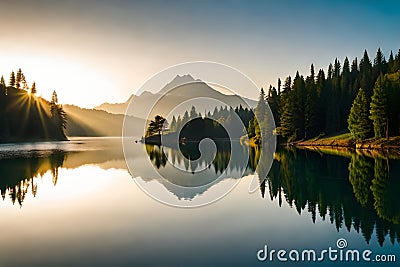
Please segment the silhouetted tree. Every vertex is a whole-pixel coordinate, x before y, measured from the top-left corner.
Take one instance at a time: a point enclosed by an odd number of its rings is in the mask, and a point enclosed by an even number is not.
[[[34,81],[31,87],[31,94],[36,94],[37,92],[36,85]]]
[[[161,135],[163,131],[167,126],[167,122],[165,118],[159,115],[157,115],[149,124],[148,128],[147,129],[147,136],[151,136],[152,135],[157,134]]]
[[[1,86],[5,88],[6,86],[5,81],[3,76],[1,76],[0,83]]]
[[[22,74],[23,76],[21,68],[19,68],[16,75],[15,81],[15,85],[17,89],[20,89],[20,87],[22,80]]]
[[[14,87],[15,85],[16,80],[15,79],[15,75],[13,70],[10,75],[9,85],[10,87]]]

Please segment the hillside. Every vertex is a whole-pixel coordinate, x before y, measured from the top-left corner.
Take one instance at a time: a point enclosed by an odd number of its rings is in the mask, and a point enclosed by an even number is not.
[[[124,115],[120,114],[112,114],[105,111],[100,110],[88,109],[81,108],[73,105],[64,105],[63,107],[68,116],[68,121],[66,131],[67,136],[122,136],[122,129],[123,125]],[[139,125],[143,124],[143,120],[131,116],[127,116],[127,120],[131,120],[130,125]],[[137,129],[131,129],[129,135],[134,136],[140,136],[143,134]]]
[[[0,85],[0,142],[21,141],[46,140],[67,140],[63,130],[64,120],[64,115],[61,106],[57,104],[57,101],[51,103],[37,96],[30,91],[9,86]]]

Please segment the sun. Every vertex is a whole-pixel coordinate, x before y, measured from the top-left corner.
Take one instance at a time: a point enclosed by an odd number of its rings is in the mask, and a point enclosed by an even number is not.
[[[15,71],[21,68],[27,79],[28,84],[31,85],[34,80],[37,87],[37,93],[28,92],[29,95],[37,95],[49,100],[54,90],[56,91],[59,97],[60,103],[67,104],[74,104],[83,107],[93,107],[100,104],[105,101],[104,96],[112,100],[113,94],[117,89],[113,77],[105,74],[97,67],[81,60],[75,60],[66,58],[61,56],[42,54],[38,55],[26,54],[5,54],[0,51],[0,60],[2,67],[0,76],[8,77],[12,71]]]

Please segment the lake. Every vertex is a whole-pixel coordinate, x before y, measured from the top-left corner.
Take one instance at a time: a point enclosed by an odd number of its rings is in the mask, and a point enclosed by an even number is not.
[[[259,153],[255,150],[250,150],[250,160],[247,166],[228,165],[227,161],[231,155],[222,149],[217,151],[215,158],[194,163],[197,155],[187,162],[171,149],[166,147],[163,154],[160,147],[131,142],[133,149],[141,152],[129,159],[137,163],[131,175],[126,166],[120,138],[74,138],[69,142],[52,142],[0,145],[0,187],[2,198],[0,202],[0,266],[286,266],[310,266],[318,263],[299,262],[259,261],[256,254],[267,245],[269,250],[314,249],[318,251],[332,247],[337,249],[337,239],[344,238],[349,249],[370,250],[376,255],[395,255],[398,263],[400,255],[400,160],[395,157],[373,153],[366,155],[349,151],[313,151],[281,148],[275,153],[273,165],[267,178],[256,192],[249,194],[249,187],[255,168],[253,161]],[[169,173],[172,164],[165,154],[184,169],[194,171],[199,168],[205,168],[202,178],[192,179],[199,190],[184,194],[155,179],[145,162],[152,164],[154,170]],[[178,208],[158,202],[140,189],[139,183],[157,187],[161,194],[175,203],[191,203],[205,197],[226,183],[235,185],[226,196],[213,203],[197,208]],[[325,261],[322,266],[365,265],[364,262]],[[221,178],[214,183],[202,182],[216,173]],[[371,264],[378,266],[397,266],[392,262]],[[187,183],[182,177],[175,176],[177,184]],[[189,150],[183,152],[186,156],[198,152]]]

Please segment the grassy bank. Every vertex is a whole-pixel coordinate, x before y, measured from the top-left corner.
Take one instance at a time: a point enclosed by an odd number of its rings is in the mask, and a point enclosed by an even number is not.
[[[400,136],[390,137],[389,139],[383,138],[372,138],[360,141],[355,140],[350,133],[343,134],[329,137],[318,137],[311,139],[292,143],[296,146],[301,147],[305,146],[316,147],[339,147],[343,148],[366,149],[381,149],[385,150],[390,149],[400,149]]]

